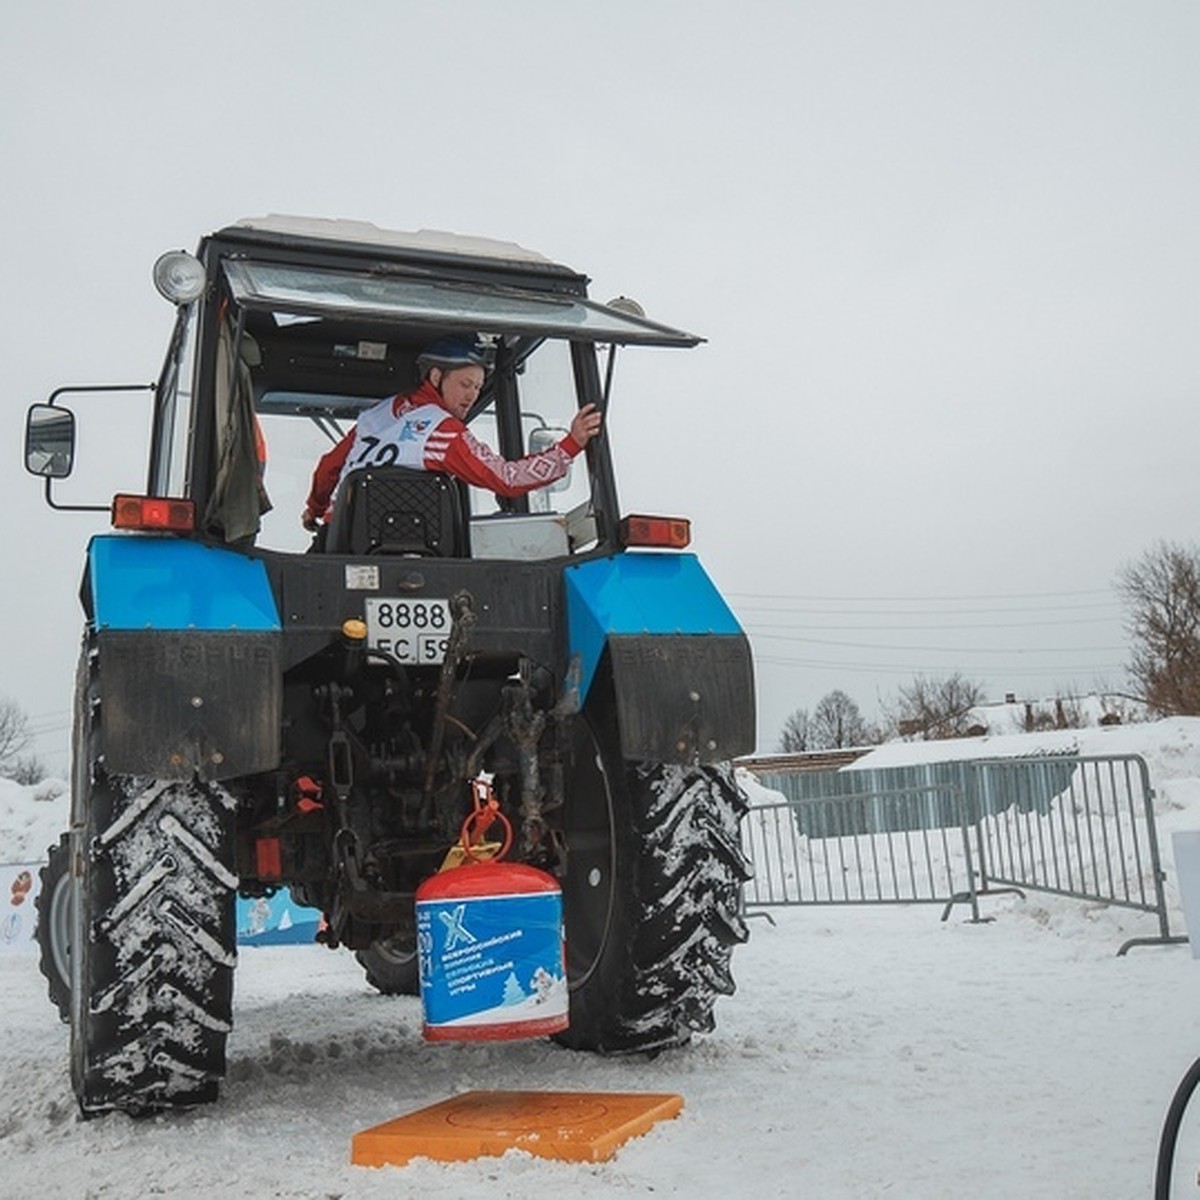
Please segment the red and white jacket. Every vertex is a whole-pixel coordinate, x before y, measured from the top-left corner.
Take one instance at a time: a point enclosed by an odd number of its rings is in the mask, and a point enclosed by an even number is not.
[[[562,478],[582,448],[569,433],[548,450],[516,460],[505,460],[473,435],[462,421],[446,411],[434,386],[427,380],[415,392],[387,399],[360,414],[354,429],[320,459],[315,470],[307,505],[309,511],[329,521],[339,483],[350,471],[364,467],[393,465],[442,472],[505,497],[519,496]]]

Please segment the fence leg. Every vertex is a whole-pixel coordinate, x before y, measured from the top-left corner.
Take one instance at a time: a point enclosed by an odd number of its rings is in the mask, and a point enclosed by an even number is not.
[[[1148,946],[1153,945],[1157,946],[1175,944],[1188,944],[1189,938],[1185,935],[1170,935],[1172,936],[1148,937],[1142,937],[1130,939],[1123,943],[1117,952],[1117,956],[1124,956],[1130,948],[1140,946]]]
[[[972,906],[972,915],[970,923],[978,923],[980,919],[978,913],[977,904],[974,892],[960,892],[951,896],[944,907],[941,918],[942,923],[947,921],[955,904],[959,903],[970,902]]]
[[[761,910],[759,911],[746,911],[742,914],[744,919],[762,918],[767,920],[772,927],[777,926],[777,923],[773,917],[768,911]]]

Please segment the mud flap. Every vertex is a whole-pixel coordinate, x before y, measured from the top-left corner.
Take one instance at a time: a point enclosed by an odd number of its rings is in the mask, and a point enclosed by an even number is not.
[[[744,635],[696,635],[610,635],[608,640],[622,756],[628,760],[685,764],[720,762],[752,751],[755,743],[755,709],[751,653]]]
[[[203,631],[114,631],[99,632],[101,718],[107,770],[114,773],[149,776],[161,779],[218,781],[274,768],[279,763],[282,701],[281,638],[280,634]]]

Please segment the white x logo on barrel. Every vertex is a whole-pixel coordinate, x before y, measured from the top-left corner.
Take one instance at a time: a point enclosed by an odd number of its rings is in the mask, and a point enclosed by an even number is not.
[[[437,914],[446,928],[446,939],[444,950],[449,951],[455,948],[460,941],[473,944],[477,939],[464,926],[463,921],[465,910],[465,904],[460,904],[451,912],[442,911]]]

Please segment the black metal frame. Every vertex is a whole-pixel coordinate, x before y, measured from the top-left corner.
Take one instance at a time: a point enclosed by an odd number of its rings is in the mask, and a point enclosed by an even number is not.
[[[231,227],[202,240],[198,253],[208,272],[209,290],[200,302],[197,360],[193,383],[194,395],[212,394],[220,299],[225,287],[221,264],[227,255],[247,257],[252,247],[258,257],[275,261],[333,268],[368,268],[383,273],[404,273],[502,286],[519,284],[523,290],[586,298],[588,278],[558,264],[484,259],[410,249],[339,243],[332,250],[327,240]],[[525,454],[516,381],[516,353],[502,338],[499,345],[496,365],[484,394],[468,419],[491,403],[496,413],[500,455],[513,460]],[[618,548],[616,534],[620,511],[608,438],[603,431],[585,449],[601,550],[610,552]],[[200,513],[206,510],[214,476],[215,431],[212,405],[191,405],[189,493]],[[603,396],[594,342],[573,340],[570,347],[578,408],[589,402],[601,404]],[[503,511],[528,512],[528,498],[500,499]],[[430,337],[427,329],[413,327],[413,341],[423,343]],[[162,414],[156,409],[155,426],[157,431]],[[403,327],[389,324],[392,331]]]
[[[47,406],[55,406],[56,401],[60,396],[74,394],[147,391],[152,393],[156,392],[156,384],[138,384],[125,385],[88,385],[57,388],[46,401]],[[56,501],[53,494],[54,478],[47,476],[44,481],[44,497],[48,506],[59,511],[90,512],[111,512],[111,503],[101,505],[63,504]]]

